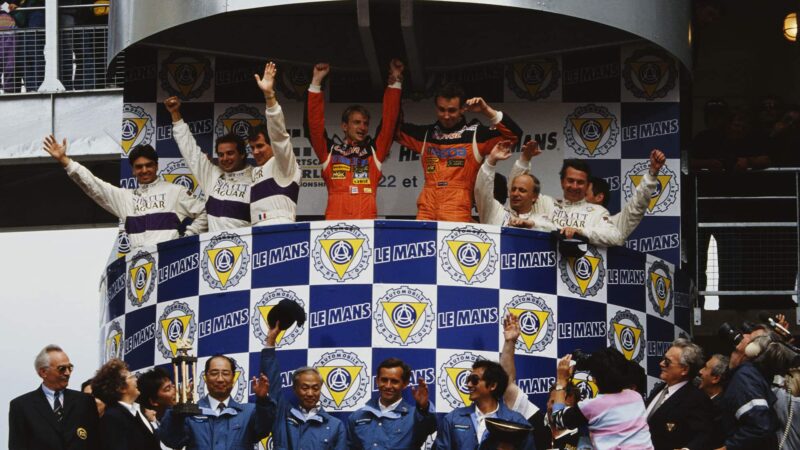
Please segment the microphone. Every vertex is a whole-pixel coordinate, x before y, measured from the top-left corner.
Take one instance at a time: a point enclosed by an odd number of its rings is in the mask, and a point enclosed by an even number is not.
[[[784,337],[791,338],[793,334],[788,330],[779,324],[770,316],[766,312],[762,312],[758,314],[760,320],[768,325],[774,331]]]

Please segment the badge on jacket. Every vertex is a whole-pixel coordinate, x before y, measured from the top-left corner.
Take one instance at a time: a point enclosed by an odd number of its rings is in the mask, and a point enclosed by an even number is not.
[[[82,440],[86,440],[88,436],[88,434],[85,428],[81,427],[78,427],[76,431],[77,436]]]
[[[675,427],[676,427],[676,423],[668,422],[665,425],[668,432],[672,432]]]

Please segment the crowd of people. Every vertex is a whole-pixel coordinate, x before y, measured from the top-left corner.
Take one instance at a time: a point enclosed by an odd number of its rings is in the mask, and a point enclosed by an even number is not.
[[[599,246],[620,246],[643,218],[652,194],[657,188],[657,176],[666,159],[661,151],[654,149],[650,156],[650,167],[629,203],[613,217],[605,207],[611,198],[607,181],[593,176],[586,160],[566,159],[560,172],[563,199],[556,199],[540,192],[539,179],[531,173],[531,160],[541,152],[536,141],[525,142],[509,176],[511,186],[499,202],[496,197],[495,163],[510,158],[512,149],[519,144],[522,131],[509,115],[494,109],[481,97],[467,98],[459,85],[444,84],[435,96],[436,123],[418,126],[402,121],[400,103],[404,64],[396,59],[391,61],[383,102],[382,120],[376,139],[369,136],[370,112],[360,104],[347,107],[341,115],[342,137],[328,137],[324,124],[324,97],[320,88],[331,67],[325,63],[316,64],[308,91],[306,118],[311,144],[319,160],[328,192],[326,219],[374,219],[378,216],[377,193],[382,167],[394,141],[421,155],[425,182],[417,201],[419,220],[472,222],[472,208],[475,203],[482,223],[561,233],[565,238],[579,238]],[[231,132],[218,138],[215,144],[216,164],[199,148],[181,112],[181,100],[171,96],[164,103],[173,121],[172,137],[205,196],[203,201],[158,177],[158,155],[151,145],[137,145],[127,156],[139,187],[125,190],[100,180],[67,155],[67,142],[48,135],[43,148],[66,169],[67,174],[99,205],[121,219],[133,247],[156,244],[179,236],[257,225],[295,222],[301,174],[274,86],[277,69],[274,63],[267,63],[263,74],[253,76],[266,101],[266,125],[253,126],[247,139],[256,166],[247,163],[246,142]],[[467,111],[482,114],[490,125],[464,118]]]
[[[684,337],[675,340],[660,361],[660,382],[646,395],[647,378],[641,366],[610,346],[588,354],[578,350],[559,359],[546,410],[540,410],[515,383],[514,351],[520,335],[519,317],[509,314],[503,319],[504,344],[498,362],[479,358],[464,377],[469,403],[438,418],[423,376],[411,383],[412,368],[399,358],[389,358],[379,363],[374,373],[377,395],[343,421],[327,412],[320,403],[324,382],[317,367],[282,368],[275,347],[281,321],[270,327],[261,351],[258,376],[251,378],[255,403],[238,403],[231,395],[235,382],[236,361],[221,353],[206,359],[203,374],[207,392],[197,403],[200,414],[174,409],[179,397],[169,373],[158,367],[136,375],[120,359],[110,359],[82,387],[82,392],[67,389],[74,368],[65,352],[56,345],[44,347],[33,363],[42,382],[38,388],[11,401],[9,413],[9,449],[250,449],[269,436],[275,449],[419,449],[436,432],[433,448],[439,450],[462,449],[628,449],[633,450],[660,449],[800,449],[800,358],[782,315],[765,323],[746,323],[730,340],[735,346],[729,356],[715,354],[706,359],[701,348]],[[575,370],[588,372],[597,394],[587,396],[574,377]],[[294,397],[284,395],[282,373],[289,372]],[[412,404],[402,397],[411,384]]]

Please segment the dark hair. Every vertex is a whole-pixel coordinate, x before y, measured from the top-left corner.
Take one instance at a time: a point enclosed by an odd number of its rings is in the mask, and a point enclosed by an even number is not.
[[[487,387],[496,383],[496,387],[494,391],[492,391],[492,396],[499,400],[504,394],[508,386],[508,375],[501,365],[493,361],[482,359],[474,362],[472,369],[484,368],[483,379]]]
[[[135,146],[130,152],[128,156],[129,165],[133,166],[135,160],[141,157],[146,158],[155,162],[158,162],[158,156],[156,151],[150,144],[144,144]]]
[[[495,176],[494,180],[493,197],[501,204],[505,204],[508,198],[509,194],[509,190],[506,177],[498,173]]]
[[[436,102],[436,99],[440,97],[447,99],[459,98],[459,106],[463,105],[464,101],[466,100],[465,96],[465,92],[463,88],[459,85],[454,83],[446,83],[438,88],[435,93],[434,98],[434,102]]]
[[[411,369],[405,362],[398,358],[391,357],[381,362],[377,368],[376,375],[379,375],[382,368],[386,368],[389,369],[398,367],[402,368],[402,378],[404,383],[409,383],[411,374]]]
[[[217,353],[212,356],[206,360],[205,365],[205,372],[208,372],[210,367],[210,363],[213,359],[218,358],[222,358],[228,360],[231,367],[231,371],[235,373],[236,367],[236,363],[235,359],[226,355]]]
[[[370,119],[370,114],[368,110],[363,106],[358,104],[354,104],[347,107],[342,113],[341,119],[343,123],[348,123],[351,115],[357,112],[361,114],[368,120]]]
[[[156,398],[159,390],[160,390],[165,381],[170,382],[170,375],[164,369],[157,367],[140,375],[138,379],[138,388],[140,392],[138,403],[147,408],[155,410],[156,408],[150,401]]]
[[[561,179],[563,180],[565,176],[567,168],[572,168],[579,171],[586,173],[587,179],[591,179],[591,170],[589,165],[586,161],[578,159],[565,159],[563,162],[562,167],[559,173]]]
[[[620,392],[632,384],[631,368],[629,362],[621,352],[611,346],[594,352],[590,356],[588,362],[589,372],[595,380],[599,393],[615,393]]]
[[[565,396],[568,397],[572,396],[576,401],[580,401],[581,397],[581,393],[577,386],[573,383],[569,381],[564,387]],[[552,392],[555,390],[556,384],[554,381],[550,386],[549,391]]]
[[[220,144],[227,143],[235,143],[237,150],[240,154],[245,154],[246,150],[244,141],[237,135],[233,133],[229,133],[220,137],[216,140],[215,147],[215,151],[218,151]]]
[[[626,387],[635,390],[641,394],[645,394],[647,387],[647,378],[645,370],[635,361],[627,361],[626,372],[625,376],[627,380]]]
[[[258,125],[250,127],[248,133],[248,140],[253,141],[258,139],[259,135],[263,136],[266,143],[270,145],[270,140],[267,128],[264,124],[260,124]]]
[[[91,386],[91,384],[93,380],[93,378],[89,378],[81,384],[81,392],[83,392],[87,386]]]
[[[93,378],[91,383],[92,389],[92,395],[107,404],[117,403],[122,397],[120,390],[126,386],[127,380],[122,375],[123,371],[128,370],[128,366],[124,361],[115,358],[110,360],[100,367]]]
[[[601,178],[597,177],[591,177],[589,181],[592,186],[592,191],[595,196],[602,194],[604,195],[602,203],[602,207],[607,207],[610,200],[610,187],[607,181]]]

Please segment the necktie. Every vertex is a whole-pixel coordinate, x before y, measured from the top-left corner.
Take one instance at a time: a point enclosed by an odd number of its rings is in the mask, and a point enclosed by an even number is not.
[[[63,406],[61,400],[61,391],[55,391],[54,396],[54,401],[53,410],[57,418],[57,421],[61,421],[63,417]]]
[[[222,414],[223,411],[226,407],[227,406],[223,403],[225,402],[220,402],[217,409],[218,411],[218,416]]]
[[[660,393],[658,397],[655,401],[655,403],[649,414],[648,413],[647,419],[649,420],[650,418],[661,405],[665,399],[666,396],[668,392],[668,388],[665,386]]]

